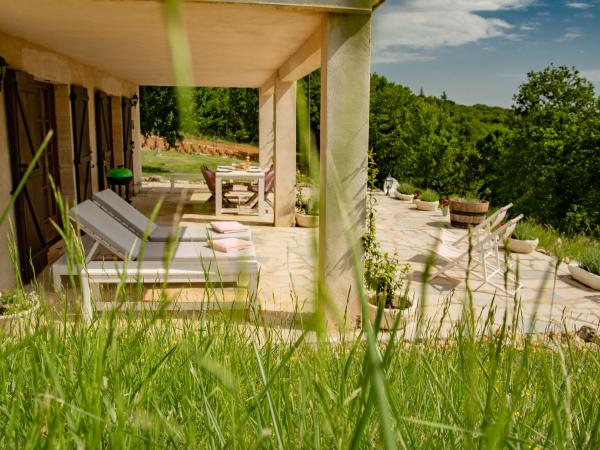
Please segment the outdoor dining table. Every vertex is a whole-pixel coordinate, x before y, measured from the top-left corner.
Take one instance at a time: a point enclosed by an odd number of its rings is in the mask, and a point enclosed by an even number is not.
[[[223,207],[223,188],[222,190],[223,181],[242,181],[249,182],[256,181],[258,184],[258,216],[262,216],[266,213],[264,196],[265,178],[265,171],[258,167],[254,167],[249,170],[239,169],[234,169],[229,166],[219,166],[215,173],[216,187],[215,185],[216,215],[229,212],[239,213],[239,208],[229,208]]]

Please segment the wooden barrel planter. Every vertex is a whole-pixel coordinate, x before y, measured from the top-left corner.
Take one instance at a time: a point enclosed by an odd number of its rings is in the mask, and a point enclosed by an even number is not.
[[[459,200],[450,200],[450,219],[452,227],[463,228],[474,227],[482,222],[486,219],[489,206],[489,201],[468,201],[460,199]]]

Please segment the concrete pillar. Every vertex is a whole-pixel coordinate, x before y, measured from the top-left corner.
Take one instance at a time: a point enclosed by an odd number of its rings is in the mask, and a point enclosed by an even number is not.
[[[275,134],[274,157],[275,181],[274,224],[278,227],[294,227],[295,215],[296,153],[296,82],[284,82],[277,79],[275,83]]]
[[[321,292],[320,299],[328,298],[338,311],[338,318],[342,318],[347,306],[346,326],[353,326],[360,317],[359,291],[363,285],[362,243],[361,239],[365,229],[365,209],[367,189],[370,69],[370,46],[371,32],[370,15],[348,14],[330,14],[323,19],[321,54],[321,118],[320,159],[321,174],[320,185],[319,270]]]
[[[131,112],[133,121],[132,138],[134,142],[132,161],[133,171],[134,175],[133,186],[134,193],[138,193],[141,189],[142,175],[141,144],[142,140],[141,129],[140,104],[135,107],[133,107]],[[136,88],[135,93],[139,99],[139,88]]]
[[[5,92],[6,86],[5,83],[0,94],[0,213],[9,202],[13,186],[8,138],[7,121],[5,106]],[[9,222],[15,223],[14,210],[11,210],[4,223],[0,225],[0,288],[11,288],[15,286],[15,276],[8,248],[9,241],[8,234],[10,229]]]
[[[74,151],[72,121],[72,115],[70,99],[70,89],[69,85],[54,85],[56,125],[56,133],[58,146],[60,181],[60,189],[65,200],[70,205],[77,203],[76,194],[76,182],[74,162]]]
[[[275,92],[274,85],[274,77],[264,85],[259,88],[259,164],[264,169],[269,168],[273,161],[274,151],[274,139],[275,135],[274,126],[274,116],[275,112],[274,107],[275,102],[274,97]]]

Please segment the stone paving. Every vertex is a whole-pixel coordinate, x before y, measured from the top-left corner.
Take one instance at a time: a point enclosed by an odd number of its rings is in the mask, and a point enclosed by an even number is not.
[[[168,183],[147,183],[132,204],[149,216],[160,197],[164,202],[156,221],[164,226],[170,224],[175,220],[183,225],[192,226],[212,220],[238,220],[251,226],[257,257],[261,267],[258,301],[260,308],[274,317],[296,317],[297,313],[311,314],[314,310],[316,291],[316,249],[318,233],[316,229],[297,228],[276,228],[271,225],[273,220],[272,211],[262,218],[243,210],[241,215],[226,214],[219,217],[214,216],[214,202],[208,200],[210,196],[205,186],[189,184],[169,192]],[[449,220],[438,211],[430,212],[417,211],[412,203],[389,198],[380,193],[377,197],[377,236],[384,250],[397,253],[401,261],[412,266],[408,281],[410,294],[414,301],[414,306],[404,314],[408,321],[407,330],[414,327],[418,310],[432,326],[446,330],[461,316],[467,295],[464,270],[453,270],[427,284],[422,283],[425,261],[441,229],[449,226]],[[559,265],[556,280],[554,276],[555,262],[553,258],[538,251],[528,255],[513,255],[513,263],[519,267],[521,283],[525,286],[517,293],[521,301],[522,316],[521,325],[529,330],[531,317],[536,316],[535,331],[544,331],[560,327],[561,319],[570,331],[585,324],[597,330],[600,320],[600,292],[589,289],[573,280],[564,264]],[[497,292],[489,286],[478,287],[480,283],[473,281],[468,284],[473,291],[472,298],[476,316],[486,316],[492,304],[496,309],[495,321],[499,324],[505,312],[511,318],[515,303],[513,298]],[[172,290],[179,299],[185,290],[185,297],[194,300],[205,294],[202,289],[174,286]],[[153,294],[146,293],[145,298],[149,300]],[[241,293],[235,292],[236,302]]]
[[[417,301],[406,316],[413,319],[419,309],[432,324],[437,324],[444,316],[444,329],[461,316],[466,297],[465,270],[455,269],[425,285],[421,282],[426,259],[441,228],[449,228],[449,217],[443,217],[440,210],[432,212],[417,211],[412,203],[397,200],[378,194],[377,199],[377,235],[384,250],[397,253],[402,262],[412,266],[408,282],[411,296]],[[219,218],[234,219],[251,225],[257,255],[261,268],[259,295],[260,308],[276,313],[310,312],[314,309],[316,261],[315,253],[317,234],[315,229],[271,227],[272,212],[260,220],[257,216],[227,214]],[[518,293],[521,303],[522,314],[521,325],[528,329],[531,317],[536,316],[535,331],[542,331],[559,326],[562,317],[570,330],[585,324],[597,329],[600,319],[600,292],[589,289],[573,280],[564,264],[559,265],[556,280],[554,276],[555,259],[537,251],[528,255],[512,255],[514,265],[519,268],[521,282],[524,286]],[[134,200],[134,205],[144,212],[149,213],[160,195],[165,193],[165,202],[158,221],[164,224],[169,224],[175,211],[181,210],[181,223],[187,225],[214,220],[214,204],[206,201],[209,195],[205,188],[195,184],[171,194],[161,183],[146,187]],[[480,282],[472,281],[469,285],[476,315],[486,316],[491,304],[496,308],[495,321],[500,322],[505,312],[511,319],[515,300],[487,285],[479,287]],[[502,284],[502,278],[498,277],[496,281]]]

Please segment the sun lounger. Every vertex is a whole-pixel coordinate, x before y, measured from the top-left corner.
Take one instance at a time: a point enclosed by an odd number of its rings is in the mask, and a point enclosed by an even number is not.
[[[247,240],[251,240],[251,234],[249,230],[236,233],[223,234],[216,232],[210,227],[206,225],[195,227],[181,227],[177,228],[161,226],[157,225],[110,189],[107,189],[93,194],[93,200],[103,209],[115,219],[129,229],[138,237],[148,236],[148,241],[159,242],[165,242],[171,239],[187,242],[188,241],[205,241],[208,239],[216,239],[234,237]]]
[[[456,267],[469,271],[471,277],[484,281],[481,285],[488,284],[510,295],[522,287],[512,276],[508,275],[509,281],[516,283],[515,291],[508,290],[505,286],[493,282],[494,276],[504,274],[504,268],[498,255],[498,247],[502,239],[509,236],[523,216],[521,215],[498,227],[490,234],[476,236],[471,242],[471,248],[453,245],[443,241],[434,249],[434,253],[445,264],[431,276],[430,281]],[[469,266],[469,252],[471,252],[471,263]],[[481,274],[476,270],[481,269]]]
[[[255,294],[258,271],[258,265],[253,245],[243,250],[224,253],[212,249],[209,242],[181,242],[172,244],[167,242],[144,242],[132,232],[93,202],[88,200],[71,209],[70,216],[77,226],[115,256],[118,260],[104,258],[100,259],[92,255],[80,272],[83,295],[83,312],[86,319],[91,320],[94,309],[91,296],[91,288],[97,289],[98,285],[104,283],[116,284],[121,283],[239,283],[246,280],[250,298]],[[115,303],[98,301],[95,306],[96,311],[122,307],[145,308],[150,306],[149,302],[127,302]],[[177,309],[179,305],[169,305],[169,309]]]

